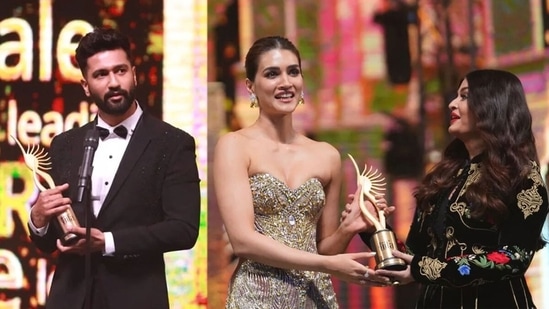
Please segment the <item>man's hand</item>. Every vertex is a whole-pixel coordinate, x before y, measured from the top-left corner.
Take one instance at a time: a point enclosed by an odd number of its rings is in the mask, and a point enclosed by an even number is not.
[[[38,198],[31,208],[31,218],[32,222],[36,228],[41,228],[47,225],[52,218],[65,211],[70,207],[71,201],[69,198],[63,197],[62,192],[69,188],[69,184],[64,184],[54,188],[43,191],[39,194]]]
[[[61,252],[68,253],[72,253],[80,255],[84,255],[86,251],[87,246],[85,237],[86,233],[86,227],[72,227],[69,231],[79,236],[80,238],[74,245],[70,246],[63,246],[59,239],[57,242],[57,247]],[[95,228],[90,228],[90,252],[103,252],[105,248],[105,243],[104,236],[103,232]]]

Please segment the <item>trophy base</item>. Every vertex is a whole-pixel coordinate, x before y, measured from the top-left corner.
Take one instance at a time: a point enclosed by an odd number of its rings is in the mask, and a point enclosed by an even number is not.
[[[75,244],[79,239],[78,235],[77,235],[73,233],[66,233],[61,239],[62,244],[65,246],[70,246]]]
[[[392,257],[394,258],[388,258],[380,262],[376,265],[376,269],[380,269],[394,271],[398,271],[405,270],[407,266],[403,259]]]

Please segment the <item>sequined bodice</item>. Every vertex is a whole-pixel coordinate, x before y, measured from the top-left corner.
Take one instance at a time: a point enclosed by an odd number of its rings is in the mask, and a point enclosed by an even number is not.
[[[316,178],[311,178],[293,190],[280,180],[266,173],[252,175],[249,180],[253,199],[255,219],[255,227],[257,231],[290,247],[313,253],[317,253],[316,240],[316,226],[325,203],[325,194],[321,182]],[[249,260],[241,260],[232,278],[226,308],[251,308],[264,309],[287,308],[320,308],[329,309],[338,308],[337,302],[330,278],[328,274],[309,271],[288,270],[273,267]]]
[[[270,174],[257,174],[250,177],[250,184],[254,202],[255,222],[255,228],[261,233],[266,235],[291,247],[316,253],[316,225],[325,201],[325,196],[322,185],[317,178],[311,178],[295,189],[291,189],[284,183]]]

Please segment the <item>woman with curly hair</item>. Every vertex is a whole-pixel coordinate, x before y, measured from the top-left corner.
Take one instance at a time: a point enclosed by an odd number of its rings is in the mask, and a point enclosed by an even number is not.
[[[456,97],[449,105],[451,116],[448,131],[455,138],[445,149],[443,158],[426,176],[416,191],[417,207],[406,242],[408,253],[395,252],[396,256],[405,259],[409,265],[405,271],[392,271],[378,270],[375,274],[389,277],[403,284],[417,282],[421,285],[420,295],[415,308],[535,308],[524,274],[532,261],[535,252],[545,244],[540,235],[548,212],[548,200],[546,188],[542,179],[532,127],[532,120],[520,80],[511,73],[499,70],[484,69],[470,72],[461,82]]]

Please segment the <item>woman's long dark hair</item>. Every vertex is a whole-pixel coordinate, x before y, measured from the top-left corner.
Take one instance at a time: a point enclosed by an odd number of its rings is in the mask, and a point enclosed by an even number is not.
[[[539,163],[532,128],[532,118],[528,108],[522,84],[516,76],[509,72],[497,70],[475,70],[464,76],[468,83],[468,106],[469,114],[476,122],[476,131],[484,146],[484,152],[480,155],[482,160],[480,178],[476,183],[470,185],[466,193],[466,199],[476,207],[472,211],[472,217],[486,219],[497,224],[502,222],[509,213],[505,201],[514,190],[528,175],[531,171],[531,161]],[[415,194],[420,208],[427,211],[439,193],[456,185],[457,180],[453,177],[469,157],[468,153],[463,142],[455,138],[446,148],[442,159],[424,179]]]

